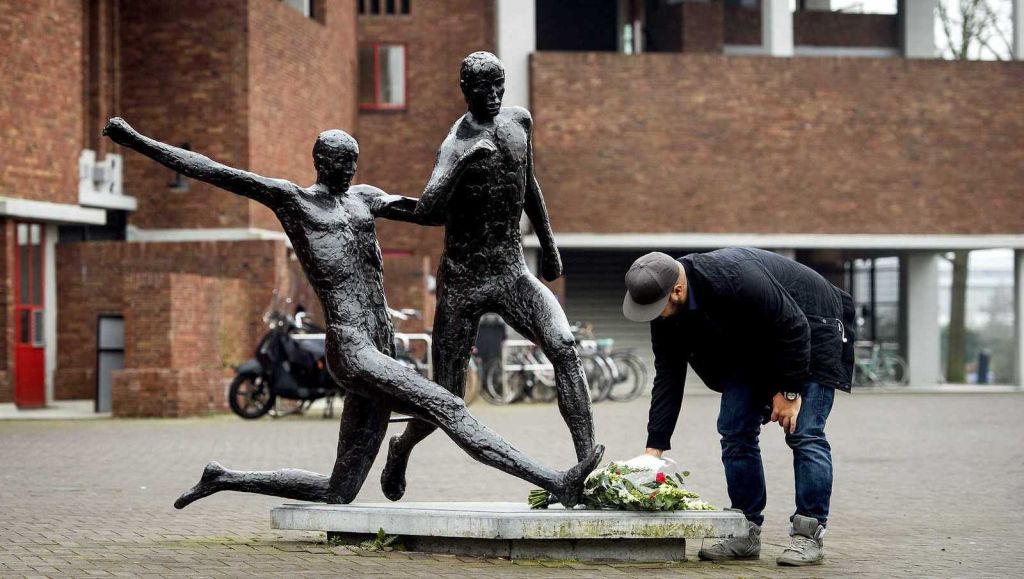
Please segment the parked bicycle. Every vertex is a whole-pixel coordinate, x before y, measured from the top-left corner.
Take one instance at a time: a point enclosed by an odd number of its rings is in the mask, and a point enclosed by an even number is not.
[[[551,402],[557,397],[554,368],[539,347],[526,340],[503,340],[501,350],[501,356],[489,363],[485,370],[481,393],[488,402],[501,405],[528,400],[540,402]],[[614,339],[595,339],[590,325],[576,323],[571,327],[578,346],[582,368],[587,379],[591,400],[595,403],[603,400],[624,401],[632,400],[641,395],[647,380],[647,369],[644,361],[630,351],[614,351]]]
[[[909,380],[906,361],[894,351],[891,345],[884,345],[869,341],[857,341],[855,345],[856,356],[854,371],[854,386],[904,386],[908,384]]]
[[[583,352],[580,356],[595,357],[594,365],[602,374],[596,378],[598,383],[596,396],[591,396],[595,402],[606,399],[623,402],[632,400],[642,395],[647,379],[648,373],[646,363],[638,356],[630,350],[614,350],[614,338],[595,339],[591,325],[577,322],[572,325],[573,333]],[[596,391],[593,385],[590,390]]]

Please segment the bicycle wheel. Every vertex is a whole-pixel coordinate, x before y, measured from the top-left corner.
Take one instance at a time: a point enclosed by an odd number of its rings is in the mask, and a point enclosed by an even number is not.
[[[601,401],[606,397],[612,381],[611,372],[606,362],[599,355],[592,353],[581,353],[581,362],[587,381],[590,394],[591,402],[595,403]]]
[[[640,357],[630,352],[616,352],[611,355],[611,361],[615,364],[617,379],[609,390],[608,395],[609,400],[620,402],[632,401],[641,395],[646,385],[648,372],[646,365]]]
[[[471,357],[467,365],[464,392],[464,400],[467,406],[474,402],[480,393],[482,386],[482,377],[477,364],[476,360]]]
[[[524,388],[524,381],[520,372],[505,373],[500,360],[494,360],[487,367],[481,395],[487,402],[497,405],[506,405],[516,401],[522,397]]]
[[[877,373],[880,384],[888,386],[904,386],[908,384],[909,380],[907,369],[907,364],[899,355],[891,353],[883,353],[880,358]]]

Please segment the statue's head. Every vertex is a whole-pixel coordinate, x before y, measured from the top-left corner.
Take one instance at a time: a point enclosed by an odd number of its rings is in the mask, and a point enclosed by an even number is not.
[[[465,58],[462,64],[460,74],[460,85],[470,112],[479,120],[489,120],[495,117],[499,113],[504,92],[504,69],[500,60],[494,55],[488,52],[474,52]]]
[[[312,150],[314,166],[317,174],[317,182],[323,184],[344,189],[348,188],[355,173],[358,155],[358,144],[352,136],[343,131],[335,129],[322,132],[318,137]]]

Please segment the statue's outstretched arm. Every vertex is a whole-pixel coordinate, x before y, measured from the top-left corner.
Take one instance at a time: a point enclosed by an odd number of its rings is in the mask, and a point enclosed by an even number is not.
[[[274,207],[284,196],[293,192],[298,187],[287,181],[268,178],[242,170],[233,168],[214,161],[203,155],[163,143],[140,134],[125,121],[119,117],[111,118],[103,130],[104,134],[120,145],[130,148],[148,157],[185,176],[214,185],[225,190],[250,198],[269,206]]]
[[[486,138],[480,140],[460,155],[454,145],[455,135],[450,133],[439,150],[433,171],[426,187],[415,206],[415,214],[428,223],[437,224],[444,223],[448,205],[460,177],[471,162],[488,156],[496,150],[494,143]]]
[[[527,134],[527,162],[526,183],[527,189],[524,202],[524,211],[532,224],[540,245],[541,253],[541,273],[543,278],[548,281],[553,281],[562,275],[562,265],[559,251],[556,244],[541,189],[534,173],[532,122],[528,112],[523,109],[524,114],[522,121]]]
[[[413,223],[426,226],[443,224],[443,222],[430,219],[427,215],[416,214],[418,199],[399,195],[391,195],[380,191],[370,202],[371,211],[374,216],[392,220]]]

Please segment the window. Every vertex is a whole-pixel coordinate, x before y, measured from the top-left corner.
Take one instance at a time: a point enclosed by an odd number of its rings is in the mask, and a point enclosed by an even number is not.
[[[307,17],[312,18],[313,16],[313,4],[314,0],[279,0],[297,10]]]
[[[410,12],[410,0],[358,0],[358,11],[360,15],[408,15]]]
[[[405,46],[397,44],[367,43],[359,47],[359,96],[360,108],[364,110],[400,110],[406,107],[405,83],[406,79],[405,60]]]

